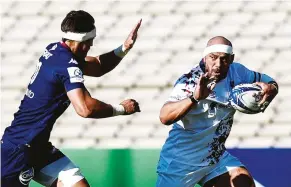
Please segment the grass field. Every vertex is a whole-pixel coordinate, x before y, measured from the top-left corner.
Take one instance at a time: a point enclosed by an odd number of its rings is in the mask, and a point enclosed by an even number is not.
[[[158,160],[159,154],[159,150],[140,150],[134,149],[108,150],[104,150],[87,149],[83,150],[63,150],[64,153],[76,164],[81,168],[82,172],[86,177],[92,187],[154,187],[155,185],[157,175],[156,172],[156,167]],[[29,187],[42,187],[33,181]],[[198,185],[194,187],[199,187]]]

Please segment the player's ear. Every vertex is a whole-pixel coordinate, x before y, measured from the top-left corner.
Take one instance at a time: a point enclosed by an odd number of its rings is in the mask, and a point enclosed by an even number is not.
[[[230,58],[232,58],[230,60],[230,64],[233,63],[235,55],[236,54],[232,54]]]

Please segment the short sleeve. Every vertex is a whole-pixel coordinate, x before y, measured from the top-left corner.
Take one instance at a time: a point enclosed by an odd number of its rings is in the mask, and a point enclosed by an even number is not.
[[[243,65],[239,63],[235,63],[235,65],[236,71],[238,75],[237,75],[240,79],[242,84],[243,83],[249,83],[262,82],[266,82],[266,83],[273,80],[272,78],[266,75],[259,72],[254,71],[250,70],[246,67]]]
[[[77,66],[70,66],[68,67],[63,67],[60,71],[56,73],[57,78],[59,79],[64,86],[67,92],[74,89],[79,88],[85,88],[84,83],[83,73],[81,69]]]

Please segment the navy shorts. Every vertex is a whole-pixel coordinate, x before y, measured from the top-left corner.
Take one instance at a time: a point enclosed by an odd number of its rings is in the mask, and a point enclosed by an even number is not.
[[[52,179],[54,180],[57,179],[58,171],[56,171],[54,177],[44,175],[42,171],[47,166],[57,161],[62,160],[62,163],[64,163],[64,167],[69,165],[70,161],[64,154],[49,143],[44,146],[32,146],[27,144],[25,145],[16,145],[8,140],[2,140],[1,143],[1,187],[21,187],[28,186],[29,182],[33,179],[41,178],[41,180],[45,180],[49,181],[49,186],[53,182]],[[60,170],[63,168],[59,168]]]

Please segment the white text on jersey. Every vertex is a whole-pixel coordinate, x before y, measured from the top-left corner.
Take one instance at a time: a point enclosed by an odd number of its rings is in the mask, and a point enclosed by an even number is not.
[[[71,58],[70,62],[69,60],[69,65],[71,63],[78,64],[78,63],[75,59]]]
[[[47,59],[53,55],[54,54],[50,53],[46,48],[42,56],[47,60]]]
[[[32,90],[27,89],[25,95],[30,98],[33,98],[34,96],[34,92],[30,91]]]

